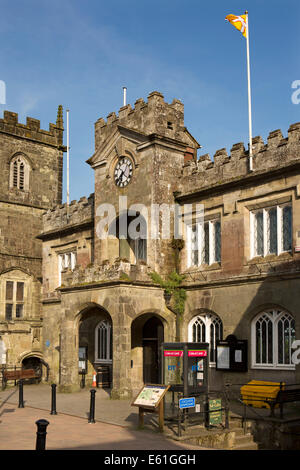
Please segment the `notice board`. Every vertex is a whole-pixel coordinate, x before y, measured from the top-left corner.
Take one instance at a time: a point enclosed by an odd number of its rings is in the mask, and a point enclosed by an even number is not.
[[[248,344],[247,340],[238,340],[234,335],[230,335],[224,340],[217,341],[216,348],[216,370],[224,371],[237,372],[246,372],[248,369]]]
[[[165,394],[169,390],[170,385],[164,385],[146,384],[140,391],[139,393],[132,403],[132,406],[137,406],[142,408],[151,409],[153,410],[158,407]]]

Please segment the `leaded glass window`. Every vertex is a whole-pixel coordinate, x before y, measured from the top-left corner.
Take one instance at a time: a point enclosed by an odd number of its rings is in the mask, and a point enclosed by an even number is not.
[[[190,322],[189,327],[189,342],[204,342],[209,343],[210,347],[210,362],[215,364],[216,360],[216,345],[217,341],[223,339],[223,325],[221,320],[218,316],[213,314],[207,313],[196,317]]]
[[[15,318],[22,318],[24,311],[24,282],[18,281],[6,281],[5,300],[6,300],[5,313],[5,318],[9,321]]]
[[[252,238],[251,242],[252,256],[265,256],[271,254],[279,255],[281,252],[291,251],[292,247],[292,209],[291,205],[286,205],[282,206],[277,206],[253,212],[251,217],[252,229]]]
[[[102,362],[110,362],[112,359],[112,330],[111,323],[106,320],[102,320],[96,328],[95,333],[95,361]]]
[[[188,226],[187,231],[188,261],[188,267],[193,266],[200,266],[204,264],[210,265],[221,261],[221,224],[219,220],[213,220],[206,222]]]
[[[290,251],[292,248],[292,210],[291,206],[284,206],[282,212],[282,250],[285,251]]]
[[[267,230],[268,250],[268,254],[277,254],[277,208],[275,207],[267,211]]]
[[[254,356],[253,365],[256,366],[274,367],[287,366],[292,366],[291,353],[292,355],[291,348],[292,344],[295,339],[295,320],[289,313],[276,309],[263,312],[255,319],[252,325],[254,346]]]

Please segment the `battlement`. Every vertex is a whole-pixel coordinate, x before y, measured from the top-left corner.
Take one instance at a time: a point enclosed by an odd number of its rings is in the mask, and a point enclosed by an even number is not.
[[[47,130],[40,129],[40,121],[37,119],[29,117],[26,118],[26,124],[18,123],[18,114],[10,111],[4,111],[4,117],[0,119],[0,132],[25,139],[32,140],[55,147],[62,146],[63,142],[63,130],[62,107],[61,104],[58,108],[56,124],[50,123],[48,132]]]
[[[200,189],[221,184],[236,178],[240,178],[249,175],[249,151],[245,149],[244,143],[240,142],[233,145],[229,155],[224,147],[216,151],[212,160],[209,154],[201,155],[197,162],[191,160],[186,162],[183,168],[183,176],[181,180],[181,193],[190,194],[190,189],[192,186],[194,192]],[[253,170],[251,174],[259,173],[282,167],[294,161],[300,161],[300,122],[291,125],[288,130],[288,136],[284,138],[281,130],[275,130],[269,133],[266,144],[260,135],[253,138]]]
[[[164,136],[184,141],[184,104],[175,98],[171,104],[164,102],[164,96],[160,93],[155,91],[149,94],[147,103],[141,98],[136,100],[134,108],[129,104],[120,108],[118,115],[114,112],[109,114],[106,121],[102,118],[98,119],[95,125],[95,149],[97,150],[111,134],[113,130],[118,124],[138,131],[148,135],[154,133]]]
[[[94,216],[94,195],[93,193],[88,197],[81,197],[79,201],[74,200],[70,203],[68,208],[66,203],[60,205],[53,208],[49,210],[43,214],[43,233],[53,231],[58,229],[62,229],[68,226],[81,224],[90,221]]]

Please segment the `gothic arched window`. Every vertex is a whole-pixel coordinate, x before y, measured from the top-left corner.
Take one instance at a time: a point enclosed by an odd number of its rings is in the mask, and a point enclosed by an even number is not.
[[[23,191],[29,190],[29,172],[30,168],[28,163],[22,155],[17,155],[11,160],[10,165],[10,188],[14,188]]]
[[[260,313],[252,322],[252,364],[254,367],[271,368],[290,368],[293,366],[291,358],[292,354],[291,346],[295,338],[295,319],[288,313],[278,309],[271,309]]]
[[[210,347],[210,363],[216,363],[216,342],[223,339],[223,325],[221,319],[216,315],[209,313],[204,313],[197,316],[192,319],[189,325],[188,334],[188,338],[189,342],[204,342],[209,343]]]
[[[110,322],[106,320],[102,320],[97,326],[95,330],[95,362],[112,362],[112,326]]]

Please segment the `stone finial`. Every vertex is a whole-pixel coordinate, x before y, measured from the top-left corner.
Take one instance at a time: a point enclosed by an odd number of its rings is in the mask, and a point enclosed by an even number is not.
[[[270,133],[268,137],[268,146],[271,147],[277,147],[280,142],[283,138],[282,131],[279,129],[271,132]]]
[[[63,129],[63,106],[59,104],[57,114],[56,127],[60,129]]]

